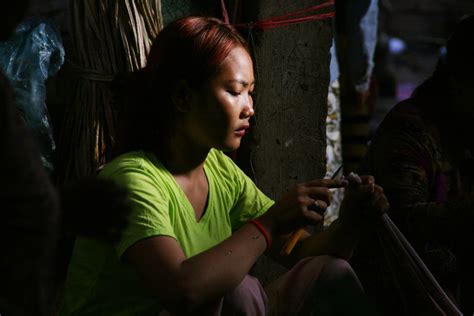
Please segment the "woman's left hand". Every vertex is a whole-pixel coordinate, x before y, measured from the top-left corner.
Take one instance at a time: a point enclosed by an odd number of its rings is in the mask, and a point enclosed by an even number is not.
[[[339,219],[343,223],[359,226],[361,223],[371,222],[379,217],[388,210],[389,204],[381,186],[377,185],[373,177],[369,175],[361,176],[351,173],[347,178],[349,184],[345,192],[345,197],[341,206]]]

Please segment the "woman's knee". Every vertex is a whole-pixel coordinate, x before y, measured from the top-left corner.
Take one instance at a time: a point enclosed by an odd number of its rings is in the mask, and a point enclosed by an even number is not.
[[[313,311],[317,311],[317,315],[345,315],[349,314],[356,315],[372,315],[372,310],[368,303],[362,286],[357,276],[348,261],[338,258],[330,256],[325,256],[318,280],[314,284],[311,293],[306,301],[305,308]]]
[[[327,282],[341,281],[345,280],[348,281],[352,280],[358,284],[360,284],[357,276],[355,272],[349,263],[349,262],[343,259],[331,256],[323,256],[326,257],[322,260],[324,261],[320,277],[320,281],[329,281]]]

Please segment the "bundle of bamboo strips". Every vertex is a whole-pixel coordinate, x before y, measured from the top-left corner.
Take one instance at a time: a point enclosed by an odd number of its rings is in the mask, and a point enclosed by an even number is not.
[[[68,0],[67,16],[70,30],[71,44],[68,64],[74,75],[74,96],[65,112],[59,139],[57,167],[59,182],[67,182],[95,173],[97,167],[107,161],[114,138],[115,118],[111,88],[111,82],[116,74],[137,70],[145,66],[146,60],[152,41],[163,26],[160,0]]]

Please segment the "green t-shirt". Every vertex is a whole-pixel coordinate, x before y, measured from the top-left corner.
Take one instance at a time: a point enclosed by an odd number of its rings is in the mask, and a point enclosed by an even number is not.
[[[170,236],[178,241],[187,257],[191,257],[204,251],[224,240],[248,220],[260,216],[273,204],[239,168],[223,152],[212,149],[203,165],[209,185],[208,206],[198,222],[191,204],[173,177],[161,163],[152,154],[144,152],[131,152],[119,157],[107,165],[99,176],[112,179],[129,189],[132,208],[129,225],[123,233],[122,239],[115,245],[90,239],[77,238],[69,267],[61,315],[127,316],[134,315],[144,316],[157,314],[161,309],[156,299],[147,292],[144,283],[130,265],[119,259],[129,247],[138,241],[151,236]]]

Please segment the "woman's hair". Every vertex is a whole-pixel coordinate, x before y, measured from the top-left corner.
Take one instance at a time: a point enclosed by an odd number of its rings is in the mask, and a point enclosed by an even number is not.
[[[173,128],[177,113],[173,98],[184,81],[189,88],[198,89],[205,83],[217,72],[220,65],[234,47],[242,47],[247,49],[245,41],[239,34],[235,28],[215,18],[193,16],[179,19],[166,26],[158,35],[154,41],[144,69],[117,79],[115,83],[115,94],[119,118],[116,154],[134,150],[140,150],[157,151],[171,128]]]

